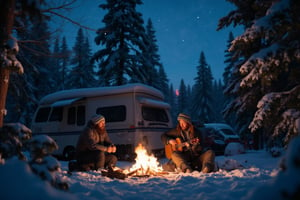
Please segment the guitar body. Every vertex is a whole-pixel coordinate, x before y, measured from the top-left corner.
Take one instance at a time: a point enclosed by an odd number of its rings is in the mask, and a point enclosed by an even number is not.
[[[166,158],[171,159],[172,152],[177,150],[178,151],[182,151],[183,148],[182,145],[174,145],[169,144],[165,145],[165,154]],[[177,144],[182,144],[182,143],[180,138],[177,138],[175,139]]]
[[[171,154],[172,156],[173,151],[183,151],[183,147],[185,146],[185,143],[182,143],[181,139],[179,138],[174,139],[176,140],[176,144],[174,145],[169,144],[165,145],[165,154],[166,158],[171,159]],[[191,140],[187,143],[194,144],[199,143],[199,139],[197,138],[195,138]]]
[[[165,154],[166,158],[171,159],[172,151],[173,153],[172,146],[171,144],[167,144],[166,146],[165,144]]]

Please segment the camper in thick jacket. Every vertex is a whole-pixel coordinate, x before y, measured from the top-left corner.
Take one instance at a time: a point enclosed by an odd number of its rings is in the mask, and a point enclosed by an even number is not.
[[[187,115],[183,113],[180,113],[177,118],[178,122],[177,127],[166,132],[161,136],[162,142],[168,147],[170,144],[170,151],[166,149],[166,152],[169,152],[170,155],[165,155],[171,159],[178,169],[186,173],[190,173],[194,170],[202,171],[204,173],[209,173],[214,171],[215,165],[215,153],[211,150],[204,150],[203,145],[203,140],[201,132],[193,126],[191,118]]]
[[[76,156],[77,162],[79,169],[84,171],[93,170],[97,170],[102,168],[113,167],[116,165],[117,159],[116,155],[110,154],[116,152],[116,148],[111,141],[106,131],[105,124],[105,120],[104,116],[100,115],[96,115],[91,118],[83,132],[80,136],[77,143],[76,150]]]

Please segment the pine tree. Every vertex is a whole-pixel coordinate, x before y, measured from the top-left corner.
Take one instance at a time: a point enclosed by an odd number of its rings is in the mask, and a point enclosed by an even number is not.
[[[231,104],[230,112],[234,112],[238,114],[238,118],[254,133],[259,133],[275,141],[287,144],[289,140],[300,132],[297,122],[300,118],[300,107],[299,100],[300,86],[299,76],[300,74],[299,61],[299,45],[300,21],[299,17],[300,7],[299,1],[292,0],[288,1],[281,0],[257,1],[245,1],[242,5],[238,0],[232,1],[238,8],[227,16],[221,19],[218,27],[222,28],[230,24],[241,24],[245,26],[245,32],[234,40],[229,50],[240,56],[240,63],[235,63],[235,70],[239,72],[240,79],[235,85],[233,93],[235,97]],[[251,8],[245,11],[244,7]]]
[[[213,103],[212,96],[212,81],[213,79],[211,71],[209,65],[207,64],[204,52],[201,52],[200,57],[199,64],[197,67],[197,77],[195,77],[195,84],[193,88],[193,99],[192,114],[192,118],[198,121],[198,120],[204,123],[206,123],[214,121],[214,115],[212,107]]]
[[[18,57],[19,61],[21,62],[26,73],[22,75],[14,74],[11,75],[10,89],[8,92],[8,103],[7,107],[9,111],[5,121],[18,121],[27,125],[31,123],[32,117],[38,102],[41,97],[53,91],[55,82],[52,78],[57,74],[49,72],[54,68],[51,59],[51,55],[49,46],[50,38],[47,22],[45,21],[41,21],[37,18],[32,18],[33,23],[26,18],[20,18],[18,22],[22,22],[23,27],[17,30],[17,37],[19,38],[20,50]],[[29,42],[21,42],[23,41],[31,41]]]
[[[159,66],[158,75],[159,79],[158,82],[158,86],[156,88],[162,91],[163,94],[165,94],[165,98],[167,99],[170,99],[169,94],[169,87],[168,85],[169,81],[167,77],[167,75],[165,71],[163,66],[161,66],[163,65]]]
[[[231,43],[234,39],[233,33],[231,31],[229,34],[229,37],[227,41],[227,49],[225,51],[225,59],[224,63],[226,64],[225,70],[224,68],[223,79],[224,85],[227,86],[229,81],[230,81],[232,74],[233,76],[234,64],[233,53],[228,50],[230,48],[231,44]]]
[[[59,88],[60,84],[59,85],[60,79],[60,75],[59,71],[61,67],[60,59],[61,61],[61,59],[59,43],[59,37],[56,37],[55,40],[52,54],[51,61],[52,59],[52,64],[53,68],[52,73],[56,75],[53,78],[54,83],[53,88],[56,88],[56,91]]]
[[[187,106],[186,104],[187,109],[187,113],[192,113],[192,104],[193,106],[192,102],[193,98],[192,92],[192,89],[190,85],[187,85]]]
[[[148,19],[146,30],[147,39],[146,46],[146,50],[143,52],[146,62],[144,62],[150,65],[142,67],[145,69],[149,69],[146,72],[148,78],[146,84],[150,85],[165,92],[168,90],[168,81],[167,76],[164,70],[163,66],[160,61],[160,57],[158,53],[158,49],[157,42],[155,35],[155,33],[151,19]]]
[[[68,48],[66,40],[66,37],[63,37],[62,42],[60,48],[60,57],[61,59],[60,64],[59,77],[61,77],[59,82],[60,84],[59,90],[63,90],[65,89],[66,81],[67,72],[67,68],[69,64],[69,58],[70,54],[71,54],[69,49]]]
[[[106,27],[101,28],[97,31],[97,35],[95,39],[96,44],[100,46],[102,49],[96,52],[93,57],[93,59],[99,62],[99,79],[103,81],[107,85],[119,85],[126,84],[131,79],[138,82],[144,82],[143,78],[144,76],[142,67],[149,66],[145,61],[143,53],[146,49],[145,43],[146,39],[145,30],[143,24],[144,22],[140,13],[136,11],[136,6],[142,4],[141,0],[107,0],[106,4],[101,4],[100,8],[108,11],[103,20],[102,20]]]
[[[76,41],[74,46],[73,49],[73,55],[71,59],[70,64],[73,66],[68,75],[67,82],[68,89],[69,88],[79,88],[92,87],[95,83],[96,82],[94,76],[93,65],[91,61],[91,52],[89,44],[88,39],[84,37],[82,29],[80,28],[77,33]]]
[[[175,93],[174,88],[172,84],[170,84],[169,87],[168,97],[169,97],[167,102],[170,104],[171,108],[171,114],[172,120],[174,123],[177,116],[177,112],[178,114],[176,103],[175,101],[177,97],[175,97]]]
[[[185,113],[190,114],[188,113],[187,100],[187,89],[183,79],[181,79],[180,84],[179,90],[179,94],[177,98],[178,98],[178,111],[181,113]]]
[[[212,94],[213,100],[213,108],[215,116],[214,115],[215,121],[213,122],[224,122],[222,114],[222,111],[224,107],[224,100],[223,89],[223,85],[221,80],[214,80],[213,83],[213,90],[212,88],[213,96]]]
[[[225,121],[237,130],[239,130],[238,126],[244,126],[236,122],[237,118],[235,112],[231,112],[231,108],[234,104],[231,104],[235,98],[236,94],[234,94],[235,88],[235,86],[239,83],[240,79],[239,70],[234,66],[238,65],[237,61],[238,62],[239,58],[233,51],[229,51],[231,44],[234,39],[233,32],[229,32],[229,37],[227,41],[227,48],[225,51],[225,60],[224,62],[226,65],[223,75],[224,89],[223,88],[224,98],[224,102],[223,107],[224,105],[223,113],[223,117]],[[242,131],[240,132],[244,132],[246,131]]]
[[[48,23],[45,21],[36,21],[39,19],[34,19],[37,20],[33,22],[33,26],[30,30],[30,39],[36,41],[28,46],[32,52],[30,60],[32,66],[33,64],[37,68],[38,72],[37,76],[32,75],[33,79],[33,85],[38,87],[38,91],[37,89],[35,95],[37,99],[39,99],[48,94],[56,91],[56,86],[55,81],[56,73],[51,73],[56,71],[56,67],[53,67],[53,63],[51,59],[50,42],[51,38]]]
[[[17,72],[23,74],[24,70],[22,65],[16,57],[19,51],[19,46],[17,40],[13,37],[14,27],[23,27],[22,21],[30,20],[37,17],[41,20],[44,18],[40,9],[46,3],[42,0],[37,3],[28,4],[22,1],[18,0],[7,0],[5,1],[0,1],[0,56],[0,106],[0,127],[4,126],[3,125],[4,117],[7,113],[5,109],[6,105],[6,99],[8,90],[9,80],[11,72]],[[18,3],[18,7],[16,6]]]
[[[34,95],[34,90],[36,89],[33,85],[28,83],[32,82],[30,75],[30,71],[32,70],[32,66],[31,68],[29,59],[30,51],[24,49],[22,43],[19,43],[20,49],[18,53],[17,58],[22,64],[25,72],[27,72],[23,74],[11,73],[10,76],[9,89],[7,95],[7,99],[6,108],[8,111],[5,117],[5,122],[15,122],[17,121],[28,124],[28,119],[26,120],[27,111],[26,113],[27,108],[26,107],[34,102],[36,103],[37,100],[32,98]],[[29,40],[29,33],[30,21],[24,19],[24,27],[18,29],[17,33],[17,37],[21,40]],[[18,20],[23,21],[22,18]]]

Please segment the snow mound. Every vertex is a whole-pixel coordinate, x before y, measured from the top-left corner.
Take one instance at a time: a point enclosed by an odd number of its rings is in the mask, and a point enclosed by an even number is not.
[[[245,151],[244,146],[240,143],[234,142],[232,142],[228,144],[225,149],[224,154],[226,156],[238,155],[239,154],[245,153]]]
[[[285,156],[283,157],[282,162],[282,170],[278,174],[275,179],[275,181],[265,185],[267,186],[260,187],[249,192],[248,196],[244,199],[249,200],[254,200],[274,199],[278,200],[295,199],[300,199],[300,153],[299,155],[300,149],[300,135],[291,141]]]

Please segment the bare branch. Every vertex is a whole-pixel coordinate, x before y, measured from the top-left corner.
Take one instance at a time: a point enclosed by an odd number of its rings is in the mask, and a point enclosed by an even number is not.
[[[68,7],[70,6],[76,2],[76,0],[72,0],[71,2],[60,5],[56,7],[46,8],[48,9],[43,9],[42,12],[48,12],[54,10],[60,10],[62,9],[69,10],[73,9]]]
[[[93,29],[89,27],[83,25],[75,21],[70,18],[65,16],[53,11],[49,10],[48,12],[55,15],[60,17],[66,20],[71,22],[72,23],[81,27],[88,30],[95,31],[95,32],[98,30],[94,29]]]

